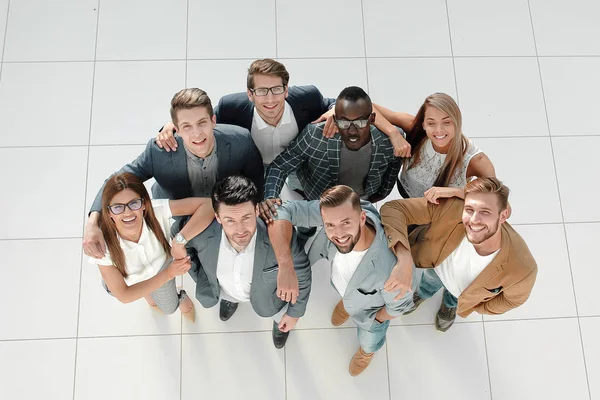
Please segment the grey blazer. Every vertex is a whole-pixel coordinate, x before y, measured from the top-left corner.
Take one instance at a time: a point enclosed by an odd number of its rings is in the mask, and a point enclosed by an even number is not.
[[[369,331],[376,322],[375,315],[379,309],[386,306],[387,313],[394,317],[400,315],[412,306],[412,293],[408,293],[398,301],[393,299],[399,292],[386,292],[383,287],[397,261],[393,252],[388,248],[385,233],[380,221],[379,215],[371,203],[361,200],[361,206],[367,217],[367,221],[376,229],[376,235],[374,240],[352,277],[343,298],[344,307],[358,327]],[[299,227],[317,227],[323,225],[318,200],[312,201],[286,201],[277,210],[277,215],[274,219],[284,219]],[[334,244],[328,239],[323,228],[317,235],[311,247],[309,257],[312,264],[320,258],[324,258],[332,262],[337,250]],[[416,280],[413,278],[413,291],[417,289]]]
[[[217,304],[220,296],[220,288],[217,276],[217,268],[222,231],[221,226],[215,219],[208,228],[188,242],[187,247],[192,259],[192,267],[189,272],[196,283],[196,297],[203,307],[209,308]],[[274,315],[282,309],[286,303],[279,298],[276,293],[277,287],[278,263],[269,240],[266,226],[261,219],[257,219],[256,246],[255,250],[253,276],[251,284],[250,303],[257,314],[263,317],[269,317]],[[294,234],[291,245],[295,271],[297,275],[299,286],[299,295],[295,304],[289,304],[286,314],[293,318],[303,317],[310,293],[312,276],[310,264],[306,253],[298,245]]]
[[[187,169],[187,157],[184,150],[182,137],[176,136],[180,151],[168,152],[158,147],[153,138],[149,141],[143,153],[130,163],[121,168],[117,173],[130,172],[145,181],[154,177],[157,182],[152,188],[152,194],[154,198],[182,199],[183,198],[192,197],[192,190]],[[260,154],[247,130],[238,126],[222,124],[217,124],[214,129],[214,134],[217,147],[218,170],[217,175],[218,180],[231,175],[239,174],[245,176],[253,181],[261,194],[264,183],[264,174],[262,160]],[[100,211],[102,195],[104,184],[96,196],[90,211]]]

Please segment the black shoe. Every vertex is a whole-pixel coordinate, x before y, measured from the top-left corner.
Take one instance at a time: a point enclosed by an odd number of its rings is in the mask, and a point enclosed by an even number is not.
[[[441,332],[446,332],[453,324],[455,320],[456,314],[456,308],[449,308],[445,306],[443,302],[442,303],[436,317],[436,321],[435,325],[437,330]]]
[[[409,309],[403,313],[403,315],[407,315],[415,311],[418,307],[425,299],[419,297],[415,290],[415,292],[413,294],[413,306]]]
[[[220,309],[219,316],[222,321],[226,321],[231,318],[231,317],[235,312],[237,310],[238,304],[221,299],[220,304]]]
[[[281,332],[278,327],[277,323],[273,322],[273,326],[272,335],[273,341],[275,348],[279,349],[283,348],[286,343],[287,339],[289,335],[289,332]]]

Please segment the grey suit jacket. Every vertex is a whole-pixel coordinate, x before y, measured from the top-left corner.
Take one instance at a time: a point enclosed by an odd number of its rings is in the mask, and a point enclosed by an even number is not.
[[[144,181],[155,177],[156,183],[152,188],[152,194],[154,198],[182,199],[183,198],[192,197],[192,189],[187,169],[187,156],[184,150],[182,137],[176,136],[180,151],[168,152],[158,147],[153,138],[149,141],[143,153],[130,163],[121,168],[117,173],[126,172],[131,172]],[[264,181],[264,173],[262,161],[260,154],[247,130],[233,125],[217,124],[214,129],[214,134],[217,145],[217,155],[218,163],[217,180],[236,174],[245,176],[253,181],[261,194]],[[90,211],[100,211],[103,187],[99,190]]]
[[[196,297],[202,305],[207,308],[216,305],[220,296],[220,288],[217,276],[217,269],[220,243],[222,236],[222,227],[215,219],[206,230],[188,242],[187,247],[192,259],[192,267],[189,272],[196,283]],[[255,250],[253,276],[251,284],[250,303],[257,314],[263,317],[269,317],[274,315],[282,309],[286,303],[279,298],[276,293],[277,287],[278,263],[269,240],[266,227],[262,220],[257,219],[256,246]],[[312,273],[306,252],[298,246],[295,233],[291,242],[294,268],[298,278],[299,288],[299,295],[295,304],[289,304],[286,314],[295,318],[302,317],[305,312],[311,288]]]
[[[351,278],[343,298],[344,307],[359,328],[370,330],[373,325],[378,323],[374,320],[378,310],[385,307],[388,314],[392,316],[399,316],[413,305],[412,293],[408,293],[398,301],[393,299],[399,292],[386,292],[383,287],[397,261],[393,252],[388,248],[385,233],[381,224],[379,215],[371,203],[361,200],[361,206],[367,217],[367,221],[376,229],[375,239]],[[317,227],[323,225],[318,201],[286,201],[278,209],[276,219],[284,219],[299,227]],[[317,235],[311,247],[309,256],[312,264],[320,258],[324,258],[332,262],[337,250],[334,244],[328,239],[323,228]],[[413,291],[417,289],[416,280],[413,278]]]

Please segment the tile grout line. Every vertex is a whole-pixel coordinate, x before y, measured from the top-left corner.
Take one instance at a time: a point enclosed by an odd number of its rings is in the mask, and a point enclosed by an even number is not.
[[[561,212],[561,216],[563,229],[563,233],[566,245],[566,250],[569,262],[569,267],[571,279],[571,284],[573,292],[573,297],[577,316],[577,320],[585,374],[589,399],[592,399],[591,392],[590,383],[582,331],[575,288],[569,245],[566,227],[561,193],[554,149],[548,113],[540,60],[538,54],[538,50],[532,13],[531,8],[530,0],[527,0],[529,14],[532,33],[533,37],[540,84],[544,106],[547,127],[548,131],[556,182],[557,193]]]
[[[445,5],[446,12],[448,27],[448,31],[450,44],[451,56],[453,68],[454,84],[455,82],[456,100],[457,103],[460,107],[460,105],[457,76],[456,71],[455,58],[453,48],[453,44],[451,30],[451,25],[450,21],[448,4],[447,0],[444,1]]]
[[[87,195],[90,153],[91,148],[90,148],[92,128],[94,94],[95,84],[96,62],[99,26],[100,4],[101,0],[98,0],[96,7],[96,34],[94,48],[94,60],[92,70],[92,82],[90,104],[90,115],[87,152],[87,160],[85,174],[84,198],[85,200]],[[74,367],[73,390],[73,400],[75,400],[76,390],[77,368],[78,347],[79,341],[79,331],[81,307],[82,277],[83,273],[83,261],[86,256],[83,250],[81,252],[81,261],[79,271],[79,288],[78,299],[77,320],[76,329],[75,350]],[[82,237],[85,229],[86,216],[84,212],[83,222]]]
[[[7,7],[7,13],[5,23],[4,35],[3,40],[2,54],[0,54],[0,79],[1,81],[3,67],[4,63],[4,57],[6,46],[8,28],[8,24],[10,11],[10,4],[11,0],[8,0]]]
[[[186,26],[185,49],[185,61],[184,84],[184,88],[188,88],[188,66],[189,44],[189,29],[190,11],[189,13],[190,5],[190,0],[186,0]],[[182,400],[183,396],[183,319],[183,315],[180,311],[180,331],[179,335],[180,339],[180,351],[179,390],[179,399]],[[181,290],[183,290],[183,280],[182,278],[181,286]],[[192,307],[193,305],[193,301],[192,299]]]
[[[366,85],[367,87],[365,92],[370,93],[369,77],[368,68],[367,46],[366,43],[366,29],[365,25],[364,6],[364,2],[365,1],[361,0],[361,10],[362,20],[361,18],[363,35],[364,57],[365,66],[366,80]]]
[[[389,347],[389,342],[387,339],[387,331],[386,333],[386,341],[385,345],[386,353],[386,364],[388,375],[387,373],[388,380],[387,378],[388,386],[388,392],[389,400],[392,400],[391,387],[390,369],[389,356],[389,352],[388,345]]]
[[[278,53],[278,29],[277,10],[277,0],[274,0],[274,7],[275,27],[275,59],[279,60]],[[286,395],[287,397],[287,393],[286,391]]]
[[[493,400],[492,388],[491,375],[490,369],[489,356],[487,346],[487,341],[485,325],[485,320],[484,322],[482,318],[482,325],[483,333],[484,345],[486,360],[487,370],[488,374],[488,378],[489,392],[490,400]]]
[[[287,400],[288,398],[288,391],[287,372],[287,346],[284,345],[283,349],[284,351],[284,389],[285,399]]]

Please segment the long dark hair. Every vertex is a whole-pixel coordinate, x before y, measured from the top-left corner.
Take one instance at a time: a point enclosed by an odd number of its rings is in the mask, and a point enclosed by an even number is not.
[[[467,139],[462,132],[462,116],[458,106],[452,97],[444,93],[434,93],[426,98],[419,110],[410,129],[407,134],[407,140],[413,150],[413,157],[404,159],[404,168],[409,169],[417,165],[420,161],[420,151],[427,138],[427,134],[423,126],[427,107],[433,107],[447,114],[450,118],[454,126],[455,135],[452,141],[441,170],[435,181],[434,186],[447,187],[450,183],[457,169],[463,162],[469,143]]]
[[[142,198],[145,205],[144,219],[150,231],[154,234],[161,244],[166,254],[170,254],[170,246],[156,217],[152,206],[150,197],[143,183],[138,177],[131,173],[126,172],[111,176],[106,183],[102,195],[102,207],[101,212],[100,227],[114,266],[119,270],[123,277],[127,277],[125,257],[118,238],[116,227],[108,207],[114,196],[122,190],[129,189],[133,191]]]

